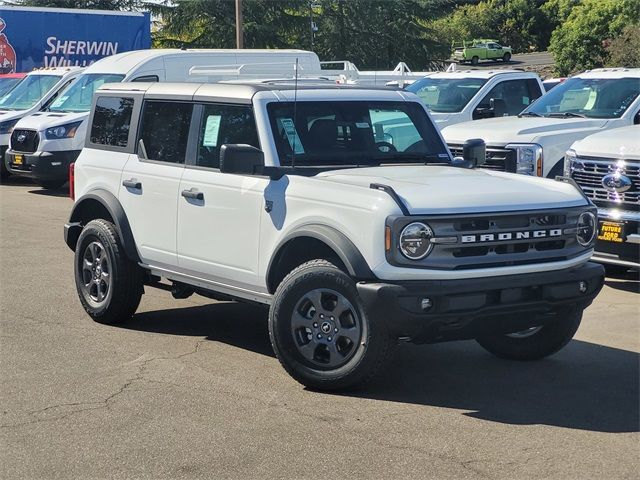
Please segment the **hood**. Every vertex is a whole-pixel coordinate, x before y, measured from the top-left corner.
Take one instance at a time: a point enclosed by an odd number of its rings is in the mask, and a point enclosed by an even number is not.
[[[434,165],[430,166],[397,166],[351,169],[326,172],[317,175],[316,178],[329,182],[334,182],[370,188],[371,183],[378,183],[390,186],[396,191],[412,214],[451,214],[473,212],[499,212],[551,208],[561,208],[586,205],[586,202],[579,191],[569,184],[553,180],[479,169],[468,169]]]
[[[609,130],[591,135],[573,144],[572,147],[578,155],[585,156],[609,158],[632,159],[640,160],[640,124],[631,126]]]
[[[21,118],[25,115],[26,111],[24,110],[8,110],[6,111],[0,111],[0,122],[3,122],[17,119]]]
[[[483,138],[487,144],[528,143],[536,142],[539,137],[547,135],[570,134],[603,128],[607,123],[607,119],[563,118],[518,117],[512,116],[478,120],[449,126],[443,129],[442,133],[447,143],[461,143],[471,138]]]
[[[25,117],[19,121],[15,128],[20,128],[31,129],[40,131],[44,129],[67,124],[76,121],[80,121],[88,118],[89,112],[68,113],[58,112],[38,112]]]

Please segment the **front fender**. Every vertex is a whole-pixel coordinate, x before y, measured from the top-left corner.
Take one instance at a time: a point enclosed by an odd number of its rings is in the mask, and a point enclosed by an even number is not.
[[[70,215],[69,221],[65,226],[65,241],[71,250],[75,250],[77,240],[84,225],[90,221],[97,218],[103,218],[106,212],[115,225],[120,237],[125,254],[132,261],[138,263],[140,259],[128,219],[120,202],[113,194],[106,190],[102,189],[96,189],[90,191],[78,199],[74,205]]]

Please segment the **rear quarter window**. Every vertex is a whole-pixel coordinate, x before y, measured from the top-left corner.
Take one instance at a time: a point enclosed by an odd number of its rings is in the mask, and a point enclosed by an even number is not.
[[[129,97],[123,97],[106,96],[97,98],[91,127],[90,142],[94,144],[118,147],[127,147],[133,109],[134,99]]]

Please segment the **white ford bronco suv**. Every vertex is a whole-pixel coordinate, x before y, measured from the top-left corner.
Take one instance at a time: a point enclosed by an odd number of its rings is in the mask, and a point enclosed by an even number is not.
[[[472,338],[497,356],[523,360],[539,359],[558,351],[573,337],[585,309],[603,286],[603,267],[590,262],[597,229],[596,208],[572,182],[537,179],[472,168],[485,152],[482,142],[467,142],[464,159],[453,159],[425,107],[414,94],[395,90],[319,86],[299,88],[290,85],[121,83],[104,85],[94,95],[86,144],[70,174],[75,203],[64,230],[66,243],[75,253],[75,279],[81,303],[94,320],[106,323],[124,322],[135,313],[145,288],[172,284],[174,297],[184,298],[194,292],[214,299],[253,302],[269,306],[269,330],[274,351],[286,370],[304,385],[318,389],[339,389],[369,380],[383,364],[395,340],[423,343]]]
[[[575,76],[557,86],[537,100],[516,117],[486,119],[449,126],[442,131],[443,135],[453,153],[461,152],[463,142],[470,138],[482,138],[487,144],[487,161],[484,168],[552,178],[562,174],[565,154],[573,142],[595,133],[640,123],[640,69],[608,68],[589,71]]]

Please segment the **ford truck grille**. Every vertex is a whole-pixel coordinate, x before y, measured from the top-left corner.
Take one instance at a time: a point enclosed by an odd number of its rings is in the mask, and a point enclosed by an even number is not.
[[[412,261],[405,258],[398,250],[389,253],[387,257],[391,264],[405,267],[456,270],[485,268],[544,263],[567,260],[585,253],[586,249],[578,244],[576,237],[576,228],[578,216],[585,210],[585,206],[574,208],[508,213],[473,214],[449,216],[416,216],[391,218],[393,232],[395,236],[393,245],[397,245],[398,237],[404,226],[414,221],[424,221],[432,228],[435,237],[444,241],[435,243],[432,252],[422,260]]]
[[[18,130],[14,129],[11,135],[11,149],[15,151],[31,153],[36,151],[39,143],[38,132],[33,130]]]
[[[592,199],[594,203],[601,204],[622,206],[627,210],[640,210],[640,162],[622,161],[615,159],[584,157],[578,157],[571,163],[571,176],[578,184],[587,196]],[[606,187],[607,179],[612,175],[626,177],[630,182],[629,186],[617,189],[611,186]]]
[[[478,167],[488,169],[499,171],[516,172],[516,152],[513,150],[497,147],[487,147],[486,152],[486,163]],[[462,157],[463,151],[463,146],[459,144],[447,144],[454,157]]]

